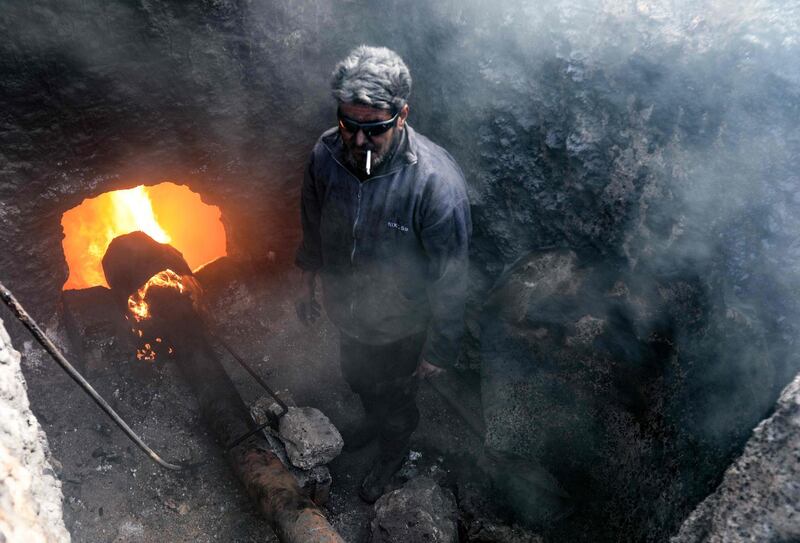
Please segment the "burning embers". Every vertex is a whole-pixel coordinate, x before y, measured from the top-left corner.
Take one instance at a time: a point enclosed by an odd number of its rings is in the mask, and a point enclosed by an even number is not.
[[[112,240],[102,260],[103,271],[118,309],[124,314],[138,343],[137,359],[153,361],[160,354],[173,354],[176,350],[174,346],[202,328],[202,288],[180,252],[169,245],[159,243],[143,232],[134,232],[117,237]]]
[[[155,274],[141,287],[128,297],[127,304],[128,312],[127,319],[132,321],[135,326],[130,329],[139,339],[140,345],[137,349],[136,356],[138,360],[154,361],[160,353],[166,352],[169,356],[175,352],[175,347],[169,339],[169,332],[174,332],[174,326],[171,322],[174,314],[185,314],[190,307],[199,315],[202,290],[196,279],[189,275],[180,275],[169,268]],[[156,311],[160,310],[170,314],[170,318],[153,319],[154,305]]]
[[[185,186],[168,183],[162,183],[151,187],[139,186],[132,189],[109,192],[84,201],[78,206],[64,213],[62,220],[64,232],[63,248],[69,268],[69,277],[63,289],[80,289],[95,286],[107,286],[101,266],[101,260],[112,240],[122,235],[137,231],[143,232],[159,243],[169,243],[181,252],[190,267],[196,269],[213,260],[226,255],[226,239],[219,208],[202,203],[201,197]]]
[[[199,308],[199,300],[200,287],[198,282],[192,276],[180,276],[169,268],[153,276],[135,293],[128,298],[128,309],[138,323],[151,317],[150,307],[146,299],[149,291],[152,287],[172,288],[183,294],[184,292],[188,293],[196,310]]]
[[[201,289],[191,273],[205,264],[226,255],[226,239],[219,208],[202,203],[201,197],[185,186],[167,183],[109,192],[85,201],[63,214],[62,221],[64,232],[63,249],[69,268],[69,277],[63,289],[79,289],[97,286],[109,286],[132,325],[132,330],[140,343],[136,356],[141,360],[154,360],[159,353],[172,354],[174,347],[167,334],[174,331],[173,321],[179,322],[183,311],[199,308]],[[161,316],[172,315],[167,323],[153,318],[153,303],[166,309]],[[188,309],[182,309],[181,296],[189,300]],[[194,320],[200,312],[194,311]]]

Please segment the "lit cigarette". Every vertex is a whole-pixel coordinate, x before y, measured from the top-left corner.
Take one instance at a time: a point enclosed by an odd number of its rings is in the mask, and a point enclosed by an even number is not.
[[[367,150],[366,159],[366,174],[369,175],[371,174],[371,150]]]

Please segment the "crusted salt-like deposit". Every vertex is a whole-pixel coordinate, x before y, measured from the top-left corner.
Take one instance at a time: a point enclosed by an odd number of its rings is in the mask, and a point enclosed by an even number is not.
[[[30,411],[25,381],[20,369],[20,355],[13,347],[5,329],[0,320],[0,541],[11,543],[68,542],[70,538],[63,523],[61,486],[48,459],[48,448],[46,438],[37,420]]]

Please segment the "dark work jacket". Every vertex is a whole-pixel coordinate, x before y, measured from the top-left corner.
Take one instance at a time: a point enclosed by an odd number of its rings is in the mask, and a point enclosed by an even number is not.
[[[421,356],[430,363],[441,366],[451,366],[457,357],[464,326],[463,318],[468,278],[468,244],[471,231],[471,220],[464,176],[452,157],[443,149],[406,125],[396,152],[363,183],[345,166],[343,143],[336,128],[325,131],[312,151],[303,182],[301,208],[303,239],[296,256],[296,264],[303,270],[320,272],[322,281],[324,305],[328,316],[342,332],[363,343],[381,345],[427,330],[427,339]]]

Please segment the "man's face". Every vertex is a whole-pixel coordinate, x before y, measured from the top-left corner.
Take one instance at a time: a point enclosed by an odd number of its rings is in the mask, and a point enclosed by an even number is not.
[[[379,165],[392,150],[396,139],[404,128],[404,124],[408,113],[408,105],[405,105],[400,111],[395,125],[384,133],[370,136],[366,136],[363,131],[359,129],[354,133],[340,127],[340,132],[346,151],[346,157],[351,166],[360,171],[365,171],[366,157],[367,150],[372,151],[371,161],[373,169]],[[394,112],[361,104],[351,103],[345,103],[339,105],[339,114],[359,123],[381,122],[389,120],[394,116]]]

